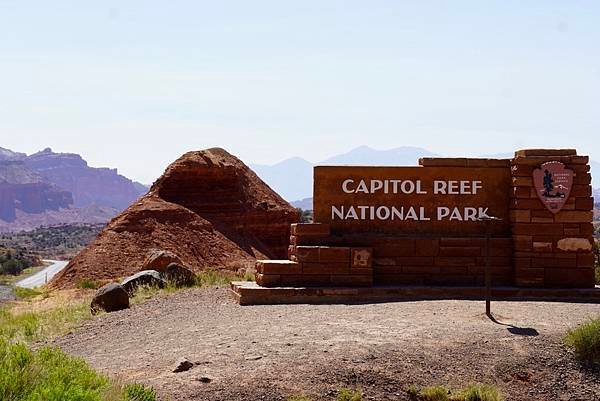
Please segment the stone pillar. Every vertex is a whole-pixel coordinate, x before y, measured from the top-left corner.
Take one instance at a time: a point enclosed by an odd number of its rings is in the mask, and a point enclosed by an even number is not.
[[[512,186],[511,190],[510,217],[514,248],[513,260],[515,271],[515,284],[520,287],[573,288],[594,288],[594,259],[592,251],[593,237],[593,204],[589,158],[585,156],[578,156],[576,151],[571,149],[529,149],[517,151],[511,163]],[[549,160],[563,163],[566,168],[573,171],[573,183],[569,197],[559,213],[551,213],[538,197],[534,186],[533,171]]]

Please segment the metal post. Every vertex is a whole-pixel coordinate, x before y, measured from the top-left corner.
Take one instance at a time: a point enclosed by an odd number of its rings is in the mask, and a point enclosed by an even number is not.
[[[490,239],[491,233],[490,226],[491,220],[486,220],[486,245],[485,243],[486,251],[486,260],[485,275],[486,297],[486,315],[491,318],[491,285],[492,277],[491,279],[490,246]]]

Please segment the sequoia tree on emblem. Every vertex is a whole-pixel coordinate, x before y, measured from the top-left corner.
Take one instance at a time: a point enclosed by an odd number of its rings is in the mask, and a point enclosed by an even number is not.
[[[573,171],[566,168],[563,163],[556,161],[551,161],[543,164],[539,168],[534,170],[533,175],[534,187],[539,198],[549,211],[553,213],[558,213],[562,208],[568,199],[571,190],[573,179]]]

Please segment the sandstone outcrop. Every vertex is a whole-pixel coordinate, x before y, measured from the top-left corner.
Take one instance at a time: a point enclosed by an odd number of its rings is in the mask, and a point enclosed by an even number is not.
[[[91,245],[74,258],[64,270],[52,280],[52,285],[59,287],[71,287],[80,280],[89,279],[100,281],[124,277],[141,270],[149,252],[156,249],[164,250],[175,254],[179,260],[174,262],[188,267],[195,272],[208,268],[235,270],[252,267],[257,258],[283,258],[287,256],[290,224],[298,221],[298,212],[270,188],[240,160],[219,147],[202,151],[188,152],[170,165],[146,195],[112,220]]]

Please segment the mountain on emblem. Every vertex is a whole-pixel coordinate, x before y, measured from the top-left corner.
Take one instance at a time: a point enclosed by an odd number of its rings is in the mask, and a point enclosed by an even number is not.
[[[558,213],[562,208],[568,199],[572,187],[573,177],[573,171],[566,168],[563,163],[556,161],[551,161],[543,164],[539,168],[534,170],[533,175],[534,187],[539,198],[549,211],[553,213]]]

